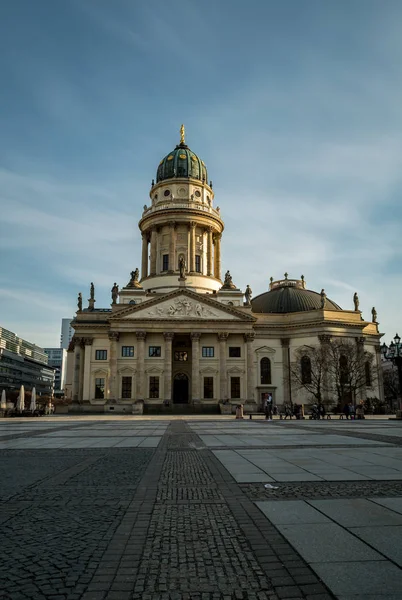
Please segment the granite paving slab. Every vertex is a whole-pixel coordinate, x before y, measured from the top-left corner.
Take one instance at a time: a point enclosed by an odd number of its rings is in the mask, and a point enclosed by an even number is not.
[[[400,600],[402,597],[402,583],[401,570],[395,565],[389,562],[375,562],[371,561],[361,562],[357,560],[348,560],[343,562],[331,563],[317,562],[312,565],[315,571],[320,577],[330,588],[337,597],[346,598],[354,598],[357,600],[365,600],[369,598],[373,600],[377,600],[384,596],[388,600],[392,598]]]
[[[344,527],[360,527],[372,525],[381,526],[398,525],[402,525],[402,516],[384,507],[378,505],[366,499],[339,499],[331,500],[312,500],[308,503]]]

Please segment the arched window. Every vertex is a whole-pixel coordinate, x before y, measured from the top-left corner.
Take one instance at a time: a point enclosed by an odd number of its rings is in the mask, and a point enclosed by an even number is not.
[[[369,361],[366,361],[365,364],[365,382],[367,387],[371,387],[372,383],[371,370],[371,366]]]
[[[301,359],[301,374],[302,384],[311,384],[312,379],[311,366],[311,361],[309,357],[304,355]]]
[[[271,384],[271,363],[269,358],[265,357],[261,359],[260,364],[261,384]]]
[[[341,355],[339,360],[340,378],[340,384],[344,384],[348,383],[348,360],[346,356],[345,355]]]

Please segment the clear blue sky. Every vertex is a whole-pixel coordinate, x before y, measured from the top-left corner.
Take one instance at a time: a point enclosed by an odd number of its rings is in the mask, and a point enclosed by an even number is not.
[[[125,285],[133,268],[140,265],[141,246],[137,224],[159,161],[178,141],[180,123],[185,122],[188,145],[206,161],[226,228],[223,240],[223,270],[230,270],[235,283],[244,289],[249,282],[255,295],[268,289],[269,277],[299,277],[303,273],[310,289],[322,289],[344,308],[353,308],[352,295],[357,290],[365,319],[374,304],[387,340],[402,328],[400,301],[402,290],[401,242],[402,220],[402,3],[398,0],[275,0],[134,1],[130,0],[15,0],[3,3],[0,12],[0,206],[0,324],[41,345],[58,345],[61,318],[74,315],[78,291],[87,299],[91,280],[95,282],[97,307],[109,307],[112,282]]]

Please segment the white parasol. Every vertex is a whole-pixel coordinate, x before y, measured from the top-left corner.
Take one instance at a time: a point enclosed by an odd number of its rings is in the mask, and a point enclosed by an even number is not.
[[[31,400],[30,407],[30,411],[34,412],[36,409],[36,390],[34,386],[31,393]]]
[[[24,385],[21,385],[20,392],[17,400],[16,409],[19,411],[23,411],[25,407],[25,394]]]

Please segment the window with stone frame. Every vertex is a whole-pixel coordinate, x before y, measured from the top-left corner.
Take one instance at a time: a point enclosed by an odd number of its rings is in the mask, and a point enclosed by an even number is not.
[[[231,399],[238,399],[241,397],[240,382],[240,377],[235,376],[237,377],[231,377],[230,386],[231,395]]]
[[[202,357],[205,358],[210,358],[214,357],[214,347],[202,347]]]
[[[161,346],[149,346],[149,357],[161,357]]]
[[[262,385],[270,384],[272,383],[271,376],[271,362],[269,358],[265,357],[263,357],[260,362],[260,381]]]
[[[104,399],[105,385],[105,378],[95,378],[95,399]]]
[[[209,376],[205,377],[204,378],[204,399],[212,399],[214,396],[214,378]]]
[[[123,376],[122,379],[122,398],[129,399],[131,399],[132,395],[132,377],[130,376]]]
[[[301,378],[302,384],[311,384],[312,378],[311,359],[307,356],[303,356],[301,359]]]
[[[201,256],[199,255],[195,255],[195,270],[197,273],[201,273]]]
[[[241,347],[229,347],[229,358],[237,358],[241,357]]]
[[[134,357],[134,346],[122,346],[122,350],[121,355],[123,357]]]
[[[107,350],[96,350],[95,353],[95,360],[107,360]]]
[[[168,254],[164,254],[162,257],[162,271],[168,271],[169,267],[169,256]]]
[[[159,376],[150,376],[149,381],[149,398],[155,398],[153,399],[159,398],[159,392],[160,388],[159,383]]]

